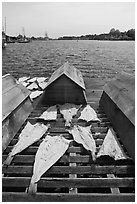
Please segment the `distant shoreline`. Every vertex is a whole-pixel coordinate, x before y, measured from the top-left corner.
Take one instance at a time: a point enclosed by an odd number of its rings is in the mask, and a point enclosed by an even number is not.
[[[18,42],[19,40],[24,38],[30,41],[33,40],[45,41],[50,40],[78,40],[76,41],[83,40],[91,40],[108,41],[135,41],[135,29],[131,29],[127,31],[121,32],[117,29],[116,31],[114,28],[112,28],[109,33],[105,33],[97,35],[98,34],[92,34],[77,36],[65,36],[57,38],[49,38],[48,36],[42,37],[33,37],[35,36],[29,37],[23,36],[19,34],[19,35],[15,37],[6,35],[6,42],[9,43],[14,42]]]

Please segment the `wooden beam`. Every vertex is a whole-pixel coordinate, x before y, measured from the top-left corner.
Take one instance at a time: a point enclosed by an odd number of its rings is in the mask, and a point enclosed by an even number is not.
[[[74,192],[70,191],[73,194],[77,192],[76,188],[80,187],[87,188],[111,188],[126,187],[131,188],[135,187],[135,179],[131,177],[121,178],[81,178],[77,178],[73,173],[73,177],[72,174],[71,174],[69,178],[53,178],[55,177],[49,178],[50,177],[41,178],[38,184],[39,187],[48,188],[58,187],[63,188],[74,188],[73,191]],[[29,182],[30,182],[30,178],[26,177],[5,177],[2,179],[3,187],[24,187],[28,186]],[[113,191],[114,194],[118,193],[115,190],[115,192]]]
[[[134,202],[135,200],[135,194],[131,193],[126,193],[118,195],[119,194],[101,194],[103,193],[97,194],[87,194],[85,193],[73,194],[59,193],[61,194],[56,193],[50,194],[52,193],[45,193],[47,194],[42,193],[38,193],[34,196],[35,195],[29,195],[26,193],[6,193],[6,192],[2,194],[2,201],[5,202],[44,202]]]
[[[113,194],[119,194],[120,193],[119,188],[111,188],[112,195]],[[107,177],[110,178],[115,178],[114,174],[107,174]]]
[[[88,174],[124,174],[132,174],[134,177],[134,167],[129,165],[130,166],[97,166],[94,165],[90,166],[75,166],[77,167],[69,166],[52,166],[45,174],[45,175],[52,174]],[[16,175],[19,174],[26,175],[24,174],[30,175],[32,174],[33,166],[20,166],[14,165],[16,166],[8,166],[8,168],[4,167],[3,168],[3,174],[12,174]]]

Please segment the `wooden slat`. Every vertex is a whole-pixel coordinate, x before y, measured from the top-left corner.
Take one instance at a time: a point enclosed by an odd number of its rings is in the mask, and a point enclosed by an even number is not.
[[[135,183],[135,179],[130,177],[128,178],[78,178],[74,177],[66,178],[57,178],[51,177],[53,178],[40,178],[42,179],[38,182],[38,186],[41,187],[50,188],[55,187],[74,188],[81,187],[96,188],[94,187],[102,188],[106,187],[104,188],[111,187],[109,188],[126,187],[130,188],[134,187]],[[29,182],[30,182],[30,178],[25,177],[21,178],[15,177],[11,178],[6,177],[8,178],[3,178],[3,187],[9,187],[7,186],[14,187],[24,187],[28,186]],[[74,193],[77,191],[73,192]]]
[[[103,141],[103,139],[96,139],[95,141],[97,146],[102,145]],[[10,144],[10,145],[14,145],[19,141],[17,139],[13,139]],[[42,141],[42,139],[38,140],[40,141],[34,143],[33,146],[39,146]],[[71,139],[70,138],[69,134],[68,136],[63,136],[67,139]],[[74,144],[77,142],[73,142]]]
[[[73,152],[71,153],[75,152],[82,153],[86,152],[88,155],[88,152],[82,147],[70,147],[67,151],[67,153]],[[34,147],[32,146],[26,149],[20,153],[21,155],[24,154],[35,154],[38,148],[39,147]],[[8,146],[4,153],[5,154],[9,153],[12,149],[13,147],[12,146]]]
[[[77,188],[73,186],[74,187],[69,188],[69,193],[72,194],[76,194],[77,192]],[[69,178],[72,179],[73,179],[77,178],[77,174],[69,174]],[[70,161],[69,166],[72,167],[76,167],[77,166],[76,163],[71,163]],[[76,156],[76,153],[70,153],[70,156]]]
[[[123,194],[125,193],[118,195],[117,193],[116,195],[112,194],[101,194],[103,193],[97,194],[88,194],[84,193],[74,194],[69,195],[71,194],[62,193],[58,194],[59,193],[52,193],[54,194],[48,193],[44,194],[42,193],[38,193],[34,196],[35,195],[29,195],[25,193],[8,193],[4,192],[2,196],[2,201],[5,202],[44,202],[83,202],[122,202],[134,202],[135,200],[135,196],[132,192],[131,194],[129,193]]]
[[[111,188],[111,192],[114,194],[119,194],[120,193],[119,188]],[[110,178],[115,178],[114,174],[107,174],[107,177]]]
[[[96,165],[96,167],[94,164],[90,166],[78,166],[74,167],[64,166],[52,166],[46,173],[46,175],[51,174],[86,174],[130,174],[134,175],[134,167],[129,165],[125,166],[112,166],[114,165],[106,166],[100,166]],[[9,166],[8,168],[4,167],[3,168],[3,174],[32,174],[33,166]]]

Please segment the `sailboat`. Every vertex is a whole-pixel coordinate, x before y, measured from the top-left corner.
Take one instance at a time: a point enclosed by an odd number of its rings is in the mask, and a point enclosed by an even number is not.
[[[2,48],[5,48],[7,44],[6,43],[6,16],[5,19],[5,30],[3,25],[2,38]]]
[[[18,43],[29,43],[30,41],[30,40],[26,38],[25,33],[24,27],[22,30],[23,31],[23,35],[19,35],[22,36],[18,39]]]

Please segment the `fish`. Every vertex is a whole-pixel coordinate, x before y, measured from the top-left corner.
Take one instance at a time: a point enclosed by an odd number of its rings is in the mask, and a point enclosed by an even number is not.
[[[35,159],[33,170],[33,174],[31,179],[30,184],[28,188],[28,193],[33,194],[35,194],[37,190],[37,183],[40,179],[43,174],[56,162],[57,162],[66,151],[68,148],[71,141],[64,138],[62,135],[58,136],[53,136],[47,135],[47,136],[40,145],[38,149],[36,154]]]
[[[35,77],[30,79],[27,81],[27,82],[31,83],[36,81],[37,79],[37,77]]]
[[[46,87],[48,83],[46,82],[39,82],[39,84],[38,84],[41,89],[44,90]]]
[[[30,95],[30,97],[31,101],[32,101],[43,93],[43,91],[41,91],[35,90],[37,91],[32,91]]]
[[[81,113],[80,118],[79,116],[78,120],[82,119],[80,120],[86,120],[87,122],[92,121],[100,121],[98,117],[97,116],[96,112],[95,111],[90,105],[86,105],[86,106]]]
[[[28,82],[19,82],[24,86],[26,87],[30,84]]]
[[[11,152],[9,154],[7,158],[4,162],[3,164],[5,165],[9,165],[11,162],[14,156],[22,151],[40,139],[44,134],[45,133],[46,133],[50,126],[49,124],[45,125],[41,123],[37,123],[33,125],[28,121],[26,125],[19,136],[19,139],[17,143],[13,148]]]
[[[42,115],[38,118],[42,119],[47,120],[56,120],[57,118],[57,110],[56,105],[49,107],[46,111],[42,113]]]
[[[65,126],[68,127],[72,126],[71,125],[71,123],[72,117],[76,115],[78,110],[80,106],[78,105],[73,104],[69,103],[66,103],[62,105],[59,105],[59,108],[60,112],[63,116],[66,122],[65,121]]]
[[[97,155],[97,159],[98,158],[102,156],[106,156],[105,155],[112,157],[114,160],[127,159],[127,157],[119,143],[117,139],[113,129],[111,128],[109,128],[109,129],[104,140],[102,145]]]
[[[66,130],[71,134],[72,134],[74,139],[77,143],[82,144],[85,149],[90,151],[92,156],[93,162],[96,158],[95,154],[96,152],[96,144],[91,132],[91,126],[83,127],[78,125],[74,125],[73,128],[69,129]]]
[[[23,82],[29,79],[31,77],[22,77],[18,79],[19,82]]]
[[[37,82],[40,83],[44,82],[49,78],[47,77],[37,77]]]
[[[31,90],[36,89],[38,89],[38,84],[37,86],[36,82],[31,83],[28,87],[27,85],[27,89]]]

